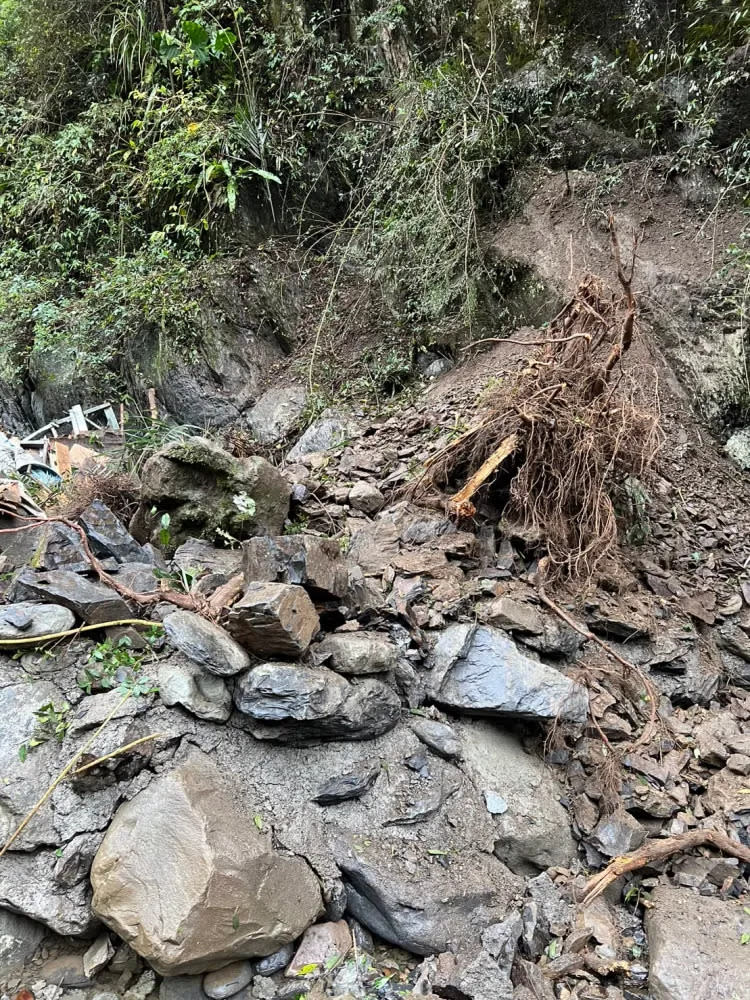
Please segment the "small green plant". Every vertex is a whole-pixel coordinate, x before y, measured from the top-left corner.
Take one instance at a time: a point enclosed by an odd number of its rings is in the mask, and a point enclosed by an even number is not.
[[[160,523],[159,538],[160,544],[165,550],[169,546],[171,539],[170,527],[171,519],[169,513],[163,513],[160,518],[159,525]]]
[[[153,568],[153,573],[156,579],[166,582],[170,589],[181,591],[188,594],[192,591],[195,584],[202,574],[202,570],[189,567],[184,567],[178,566],[169,572],[156,567]]]
[[[41,706],[33,713],[36,720],[35,728],[31,737],[20,745],[18,753],[22,763],[26,760],[29,752],[54,738],[58,743],[62,742],[70,726],[67,716],[71,706],[65,701],[58,707],[54,702],[50,701]]]
[[[309,517],[302,515],[293,521],[286,521],[283,532],[286,535],[296,535],[305,533],[307,531],[309,524]]]
[[[247,493],[243,491],[237,494],[232,497],[232,502],[239,513],[238,516],[239,520],[248,520],[254,518],[256,511],[256,504],[254,499],[250,497]]]
[[[90,655],[89,660],[78,679],[79,686],[85,693],[90,695],[94,689],[101,690],[110,690],[119,686],[127,680],[140,673],[142,664],[142,657],[133,652],[132,642],[128,636],[122,636],[116,642],[111,639],[107,639],[95,646]]]

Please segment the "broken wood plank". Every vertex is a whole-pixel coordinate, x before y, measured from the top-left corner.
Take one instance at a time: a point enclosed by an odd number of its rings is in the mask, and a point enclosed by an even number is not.
[[[72,467],[69,447],[61,440],[54,440],[55,464],[56,470],[61,477],[72,473]]]
[[[497,448],[471,477],[461,490],[449,499],[449,511],[459,517],[471,517],[476,513],[476,509],[471,499],[478,490],[495,471],[504,460],[508,458],[516,451],[518,444],[518,434],[514,432],[505,438]]]

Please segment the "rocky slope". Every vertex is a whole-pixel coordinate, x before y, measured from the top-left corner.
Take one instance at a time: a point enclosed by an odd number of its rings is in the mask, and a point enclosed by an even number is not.
[[[742,487],[691,417],[674,379],[660,384],[668,443],[653,493],[650,538],[601,572],[583,597],[557,592],[568,622],[538,598],[534,545],[493,525],[491,502],[474,523],[457,525],[437,507],[417,507],[396,492],[473,406],[490,370],[503,371],[524,349],[503,344],[430,382],[424,395],[387,417],[331,410],[290,441],[303,394],[298,387],[272,387],[250,416],[256,438],[282,459],[238,458],[201,437],[166,446],[142,468],[142,503],[127,529],[98,500],[78,519],[98,563],[95,568],[76,530],[54,521],[0,536],[4,572],[0,615],[3,785],[0,789],[0,837],[9,840],[68,759],[81,756],[0,857],[2,996],[166,998],[437,997],[460,1000],[736,998],[748,993],[748,866],[710,849],[675,853],[624,876],[585,907],[580,901],[589,875],[645,844],[703,828],[749,844],[750,710]],[[663,372],[669,370],[646,317],[641,348]],[[621,667],[590,636],[641,670],[623,686]],[[170,512],[169,558],[159,551],[161,513]],[[193,536],[223,534],[247,540],[230,549]],[[702,464],[718,471],[712,484],[688,473]],[[149,616],[154,628],[109,623]],[[658,697],[656,725],[649,726],[650,690]],[[39,637],[74,631],[51,646]]]

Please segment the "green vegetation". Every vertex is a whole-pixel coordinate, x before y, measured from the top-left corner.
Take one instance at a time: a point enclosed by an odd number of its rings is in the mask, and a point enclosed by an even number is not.
[[[109,0],[0,0],[0,379],[53,378],[62,367],[66,380],[125,391],[137,377],[144,344],[156,344],[157,373],[206,345],[211,333],[205,293],[220,257],[228,264],[223,280],[241,282],[250,254],[272,253],[305,277],[314,265],[327,287],[317,332],[356,329],[364,314],[384,333],[382,351],[365,365],[363,391],[387,392],[409,367],[413,343],[430,343],[498,322],[516,279],[488,244],[485,223],[513,206],[513,174],[532,157],[556,166],[572,166],[584,144],[595,159],[607,160],[607,144],[574,132],[584,121],[622,133],[652,152],[667,153],[676,172],[708,167],[731,195],[744,194],[750,181],[750,152],[740,110],[733,118],[732,96],[747,79],[746,63],[732,56],[750,35],[750,3],[744,0],[690,0],[672,27],[637,30],[615,17],[604,48],[582,34],[578,3],[540,3],[525,20],[511,0],[370,0],[366,3],[258,0]]]
[[[62,742],[70,726],[67,716],[71,706],[67,702],[63,702],[58,706],[51,701],[46,703],[33,713],[36,720],[34,731],[31,737],[19,746],[19,759],[24,762],[31,751],[54,738],[58,743]]]

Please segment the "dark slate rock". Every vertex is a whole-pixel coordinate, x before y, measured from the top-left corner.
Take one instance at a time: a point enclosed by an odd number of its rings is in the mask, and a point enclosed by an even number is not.
[[[95,555],[102,557],[114,557],[119,563],[132,562],[149,562],[146,553],[112,512],[102,501],[96,500],[81,514],[80,521],[85,531]]]
[[[379,762],[373,765],[365,764],[359,768],[328,780],[321,787],[312,800],[321,805],[330,805],[361,797],[373,784],[382,770]]]
[[[553,668],[524,656],[512,640],[502,631],[484,626],[454,625],[443,631],[434,650],[433,696],[438,703],[471,714],[585,722],[588,712],[588,694],[584,688]]]
[[[30,569],[24,569],[16,577],[9,595],[12,601],[39,601],[59,604],[69,609],[90,625],[133,617],[130,608],[117,593],[99,582],[95,582],[68,570],[59,570],[37,573]]]
[[[646,837],[646,829],[632,816],[620,808],[615,813],[602,817],[592,834],[590,842],[600,853],[610,858],[621,856],[639,847],[644,841]]]
[[[86,572],[92,567],[87,556],[80,536],[74,529],[58,522],[49,522],[33,526],[23,531],[0,536],[0,552],[5,558],[10,569],[19,569],[26,566],[41,570],[67,569],[74,572]],[[0,518],[0,528],[18,527],[23,523],[9,518]]]
[[[277,951],[270,955],[260,959],[256,964],[256,973],[258,976],[269,977],[285,969],[291,961],[296,951],[296,947],[294,943],[289,943]]]
[[[183,610],[178,610],[166,616],[163,621],[164,628],[170,643],[191,660],[210,672],[222,676],[233,676],[248,668],[250,664],[250,657],[234,639],[219,626],[196,614]]]
[[[401,709],[399,698],[392,689],[380,681],[370,678],[352,684],[339,674],[322,667],[314,668],[289,663],[267,662],[249,671],[238,680],[234,694],[235,705],[245,718],[239,722],[257,737],[293,744],[303,744],[312,739],[368,739],[385,732],[394,726],[400,717]]]
[[[461,740],[449,725],[431,719],[416,719],[409,723],[415,735],[428,747],[440,756],[448,760],[459,759],[461,755]]]
[[[319,629],[320,621],[316,609],[306,591],[300,586],[278,583],[253,583],[248,585],[244,595],[232,607],[227,617],[227,629],[241,645],[259,657],[276,656],[295,658],[306,651],[312,639]]]

